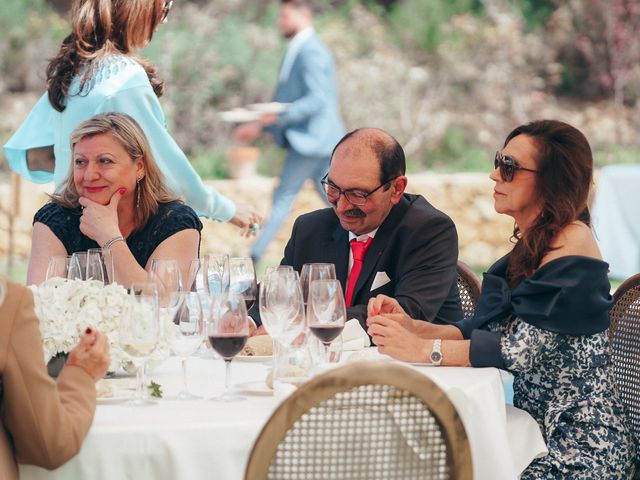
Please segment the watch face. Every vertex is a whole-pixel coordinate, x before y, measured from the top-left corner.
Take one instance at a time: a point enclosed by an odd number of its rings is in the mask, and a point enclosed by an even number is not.
[[[437,352],[432,352],[431,355],[431,360],[433,363],[437,363],[441,361],[442,357],[441,353]]]

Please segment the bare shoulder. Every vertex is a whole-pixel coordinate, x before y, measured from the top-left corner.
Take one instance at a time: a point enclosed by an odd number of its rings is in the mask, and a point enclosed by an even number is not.
[[[602,259],[595,237],[590,227],[580,221],[575,221],[563,228],[552,242],[552,246],[554,249],[546,254],[541,263],[541,266],[550,261],[561,257],[574,255],[590,257],[598,259]]]

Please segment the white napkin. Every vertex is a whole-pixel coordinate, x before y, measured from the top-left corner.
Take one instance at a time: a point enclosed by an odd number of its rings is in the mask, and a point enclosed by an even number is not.
[[[362,349],[370,346],[370,340],[368,335],[362,327],[357,319],[351,319],[346,322],[342,335],[343,344],[342,349],[344,351],[353,351]]]

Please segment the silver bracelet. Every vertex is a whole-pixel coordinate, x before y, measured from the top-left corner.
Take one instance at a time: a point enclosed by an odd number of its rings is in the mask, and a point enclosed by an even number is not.
[[[103,246],[102,245],[102,249],[108,249],[112,246],[111,245],[119,241],[126,241],[124,237],[120,235],[112,238],[105,242]]]

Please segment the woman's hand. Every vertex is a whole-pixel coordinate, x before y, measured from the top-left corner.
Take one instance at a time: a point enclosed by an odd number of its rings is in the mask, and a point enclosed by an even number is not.
[[[238,227],[242,230],[241,235],[246,237],[255,236],[263,224],[264,219],[252,206],[244,204],[236,204],[236,212],[234,216],[229,222]]]
[[[89,327],[81,338],[77,346],[72,349],[67,360],[66,364],[81,368],[96,381],[105,376],[109,366],[109,348],[107,336]]]
[[[80,231],[88,237],[94,240],[101,246],[110,239],[122,235],[119,228],[118,215],[118,203],[127,190],[121,188],[114,193],[108,205],[103,205],[93,201],[85,197],[80,197],[79,202],[83,209],[82,215],[80,219]]]
[[[367,325],[370,325],[369,318],[384,314],[386,317],[396,321],[404,328],[411,332],[414,331],[413,325],[414,321],[404,310],[396,300],[385,295],[379,295],[369,299],[367,310],[368,314]]]
[[[400,360],[410,362],[426,362],[428,357],[429,350],[428,345],[431,341],[422,339],[405,328],[396,319],[390,318],[393,315],[380,315],[378,316],[369,317],[368,322],[369,327],[367,331],[372,338],[374,344],[377,345],[379,352]]]

